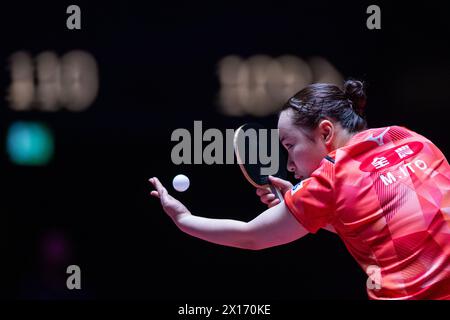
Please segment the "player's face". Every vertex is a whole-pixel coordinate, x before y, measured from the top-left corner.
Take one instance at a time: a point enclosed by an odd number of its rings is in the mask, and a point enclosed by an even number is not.
[[[288,153],[288,158],[287,169],[295,174],[296,179],[303,179],[309,177],[319,166],[321,161],[328,153],[325,144],[316,131],[309,132],[300,128],[292,123],[292,117],[291,110],[285,110],[280,115],[278,125],[280,140]]]

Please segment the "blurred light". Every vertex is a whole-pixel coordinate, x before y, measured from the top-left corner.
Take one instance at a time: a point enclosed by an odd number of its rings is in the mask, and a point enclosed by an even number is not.
[[[45,111],[56,111],[63,107],[65,107],[71,111],[82,111],[89,107],[97,97],[99,86],[98,67],[95,59],[90,53],[78,50],[67,52],[61,59],[54,53],[49,51],[43,52],[36,57],[35,66],[31,56],[25,52],[18,52],[10,56],[11,82],[8,98],[11,109],[18,111],[30,110],[31,108],[36,107],[40,110]],[[36,75],[36,82],[34,78]]]
[[[253,88],[249,92],[248,90],[249,99],[251,102],[251,108],[246,110],[249,114],[256,116],[265,116],[272,113],[273,109],[274,103],[272,99],[268,93],[265,86],[258,86]]]
[[[97,63],[92,55],[84,51],[72,51],[62,56],[62,85],[63,95],[62,93],[63,103],[66,108],[72,111],[82,111],[89,107],[97,97],[99,85]]]
[[[342,86],[343,79],[339,72],[325,59],[318,57],[313,58],[309,64],[299,57],[291,55],[283,55],[277,58],[272,58],[266,55],[254,55],[245,60],[238,56],[233,55],[222,58],[218,64],[218,75],[221,85],[219,96],[219,104],[223,113],[232,116],[242,116],[247,114],[257,116],[266,116],[278,112],[286,101],[306,86],[314,82],[323,82],[336,84]]]
[[[249,69],[249,81],[248,85],[252,88],[260,86],[263,87],[267,84],[267,68],[273,59],[266,55],[256,55],[249,58],[246,62]]]
[[[61,91],[61,70],[58,56],[52,52],[43,52],[37,56],[36,60],[37,70],[37,101],[41,110],[48,111],[56,111],[59,107]]]
[[[18,111],[23,111],[29,109],[29,108],[33,102],[35,93],[34,81],[33,64],[32,58],[30,54],[26,52],[20,51],[10,56],[10,63],[11,79],[12,83],[9,89],[7,101],[9,101],[11,109]]]
[[[284,73],[285,85],[283,101],[282,102],[286,101],[295,94],[313,81],[313,77],[311,69],[307,63],[300,58],[295,56],[289,55],[285,55],[278,58],[278,59],[283,67]]]
[[[220,105],[223,113],[232,116],[241,116],[247,114],[258,116],[263,116],[271,113],[273,103],[266,89],[268,79],[267,68],[273,59],[269,56],[265,55],[255,55],[246,60],[234,55],[223,58],[219,63],[218,68],[219,78],[221,83],[220,98]]]
[[[6,144],[7,152],[11,161],[15,164],[20,165],[31,165],[29,166],[45,165],[50,161],[53,156],[54,150],[54,141],[53,136],[49,129],[43,124],[32,122],[14,122],[9,128],[7,134],[7,140]]]
[[[308,64],[298,57],[290,55],[283,55],[273,61],[269,67],[270,78],[271,80],[268,84],[267,88],[277,108],[272,111],[277,111],[280,105],[281,105],[299,91],[312,82],[312,71]]]
[[[245,63],[243,59],[237,56],[233,55],[232,56],[228,56],[219,61],[218,66],[218,73],[220,82],[222,86],[236,86],[242,84],[239,78],[241,70]]]
[[[268,74],[267,69],[273,59],[269,56],[265,55],[256,55],[249,58],[247,61],[249,72],[249,82],[247,86],[248,102],[247,108],[245,110],[248,114],[258,116],[264,116],[271,113],[273,104],[273,102],[268,94],[266,87],[268,80]]]
[[[248,99],[247,89],[249,81],[249,69],[245,61],[237,56],[233,55],[223,58],[218,65],[218,72],[221,83],[221,88],[219,96],[221,111],[230,116],[241,116],[245,115],[245,111],[248,107],[249,104]]]
[[[219,104],[223,113],[230,116],[244,116],[245,114],[244,109],[241,105],[239,99],[239,86],[224,86],[220,89],[219,96]]]
[[[334,84],[341,88],[343,87],[344,79],[340,73],[330,62],[325,59],[321,57],[314,57],[309,60],[309,64],[313,72],[314,82],[317,83],[327,83]]]
[[[284,88],[286,84],[285,77],[285,71],[284,67],[281,62],[277,59],[273,59],[267,68],[268,80],[266,88],[270,96],[274,101],[274,105],[281,103],[285,99]]]

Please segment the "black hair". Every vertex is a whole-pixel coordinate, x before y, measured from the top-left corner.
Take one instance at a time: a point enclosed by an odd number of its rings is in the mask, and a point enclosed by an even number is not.
[[[327,119],[339,122],[342,127],[346,129],[351,133],[355,133],[363,130],[367,128],[367,123],[363,112],[366,104],[366,97],[363,82],[355,80],[347,80],[344,84],[344,90],[333,84],[319,83],[312,84],[307,86],[288,100],[283,107],[281,111],[292,109],[294,113],[294,124],[302,128],[309,129],[315,129],[322,119]]]

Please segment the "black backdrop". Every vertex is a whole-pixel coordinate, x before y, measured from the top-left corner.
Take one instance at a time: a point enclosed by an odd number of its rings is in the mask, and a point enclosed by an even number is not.
[[[95,298],[172,300],[201,299],[289,299],[324,298],[366,299],[365,276],[337,236],[323,231],[287,245],[260,251],[248,251],[218,246],[185,235],[176,228],[149,194],[148,178],[156,175],[171,189],[171,180],[177,173],[186,173],[191,179],[191,188],[183,194],[173,193],[196,214],[211,217],[249,220],[264,208],[236,166],[173,165],[170,158],[172,131],[177,128],[193,129],[193,120],[202,120],[204,128],[235,128],[253,117],[227,117],[217,111],[218,82],[215,65],[225,55],[236,54],[246,57],[260,53],[276,56],[288,53],[306,58],[317,55],[327,58],[346,77],[353,77],[367,81],[369,99],[367,115],[371,127],[395,124],[406,126],[430,138],[448,155],[447,112],[450,101],[449,21],[443,6],[435,3],[380,3],[383,29],[372,32],[366,28],[368,2],[298,1],[291,3],[183,3],[79,2],[82,12],[82,30],[70,31],[65,28],[67,2],[51,3],[14,1],[1,3],[0,18],[1,109],[1,196],[2,295],[7,298]],[[100,91],[95,103],[85,112],[15,112],[9,109],[5,98],[10,79],[6,66],[8,55],[19,50],[26,50],[34,55],[49,49],[61,54],[74,49],[90,51],[99,63]],[[11,164],[5,151],[5,138],[8,126],[15,120],[36,120],[45,122],[55,134],[55,157],[49,165],[42,167],[19,167]],[[68,250],[66,258],[51,266],[43,261],[40,244],[44,235],[56,232],[65,236]],[[80,265],[82,272],[82,291],[65,290],[65,268],[70,264]],[[256,120],[275,127],[276,116]]]

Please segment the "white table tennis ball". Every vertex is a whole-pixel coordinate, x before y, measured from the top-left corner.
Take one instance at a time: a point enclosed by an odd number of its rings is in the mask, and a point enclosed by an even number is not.
[[[183,192],[187,190],[189,188],[190,182],[188,177],[182,174],[178,174],[180,175],[175,176],[173,180],[173,186],[175,190],[179,192]]]

